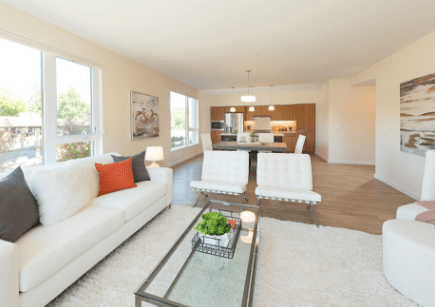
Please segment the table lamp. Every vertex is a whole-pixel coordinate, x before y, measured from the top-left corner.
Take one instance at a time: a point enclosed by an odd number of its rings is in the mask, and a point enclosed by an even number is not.
[[[146,151],[145,160],[148,161],[153,161],[153,163],[149,166],[152,167],[160,167],[160,165],[156,163],[156,161],[160,161],[164,159],[163,149],[162,146],[149,146],[151,147],[147,147]]]

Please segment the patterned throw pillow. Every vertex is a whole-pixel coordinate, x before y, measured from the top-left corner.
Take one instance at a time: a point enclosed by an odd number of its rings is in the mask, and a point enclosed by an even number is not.
[[[100,187],[98,196],[104,195],[112,192],[124,189],[136,187],[137,186],[134,182],[134,178],[132,168],[132,158],[127,159],[127,160],[115,163],[109,164],[101,164],[95,163],[95,167],[99,173],[100,183]]]

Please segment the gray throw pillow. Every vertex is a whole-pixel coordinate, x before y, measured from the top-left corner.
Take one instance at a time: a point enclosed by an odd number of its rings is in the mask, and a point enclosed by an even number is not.
[[[145,151],[131,157],[129,156],[116,156],[112,155],[114,162],[119,162],[132,158],[132,167],[134,179],[134,182],[137,182],[150,180],[150,177],[145,166],[144,157],[145,159]]]
[[[18,167],[6,177],[0,180],[0,239],[14,243],[25,233],[39,223],[39,214],[36,201],[25,180],[21,167]]]

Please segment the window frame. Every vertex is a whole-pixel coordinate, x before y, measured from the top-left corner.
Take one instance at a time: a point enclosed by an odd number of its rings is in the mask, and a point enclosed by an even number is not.
[[[35,50],[40,53],[40,62],[41,74],[40,78],[42,106],[41,123],[41,147],[38,154],[42,154],[42,160],[39,166],[57,163],[56,156],[57,145],[81,142],[92,142],[91,152],[91,156],[99,155],[103,153],[103,133],[104,135],[102,112],[102,72],[99,64],[75,56],[61,51],[54,48],[12,35],[7,35],[0,30],[0,38]],[[57,118],[57,99],[56,60],[57,58],[85,66],[90,68],[91,114],[91,127],[93,134],[81,135],[58,135]]]
[[[171,152],[172,152],[189,147],[199,145],[199,104],[198,100],[192,97],[172,91],[171,90],[169,94],[174,93],[185,97],[185,109],[186,117],[185,115],[186,121],[185,126],[186,144],[174,147],[171,146]],[[194,109],[192,113],[195,118],[192,121],[192,127],[189,126],[190,121],[189,114],[189,99],[192,99],[194,103]],[[190,131],[194,132],[195,137],[193,143],[189,143],[190,139],[189,134]],[[170,101],[170,109],[171,123],[172,121],[172,101]],[[171,128],[171,138],[172,136],[172,126]]]

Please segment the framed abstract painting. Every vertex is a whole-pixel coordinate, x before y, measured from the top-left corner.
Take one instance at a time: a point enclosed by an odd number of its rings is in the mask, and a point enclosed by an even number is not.
[[[409,153],[424,156],[426,155],[426,151],[435,149],[435,74],[431,74],[408,81],[400,84],[400,150]]]
[[[132,140],[138,140],[146,138],[157,137],[159,136],[159,101],[158,97],[148,95],[132,91],[131,92],[131,136]]]

